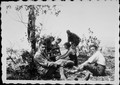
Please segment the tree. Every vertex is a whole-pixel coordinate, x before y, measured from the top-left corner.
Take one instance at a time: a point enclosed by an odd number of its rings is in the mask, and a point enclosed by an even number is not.
[[[38,33],[39,36],[41,32],[44,28],[43,27],[44,24],[41,22],[40,21],[40,26],[37,26],[36,23],[36,18],[41,15],[46,15],[48,13],[52,14],[56,16],[58,16],[60,12],[60,10],[55,8],[57,8],[57,6],[55,5],[51,5],[53,6],[47,5],[15,5],[15,7],[11,5],[7,5],[6,8],[7,9],[6,13],[10,13],[9,12],[10,9],[14,9],[17,13],[16,15],[18,15],[19,20],[15,20],[22,23],[23,23],[27,29],[27,35],[28,35],[27,37],[28,41],[31,45],[31,53],[27,52],[23,52],[22,58],[23,57],[25,58],[22,60],[26,59],[25,57],[29,58],[28,59],[27,63],[28,62],[29,63],[28,67],[30,68],[25,68],[25,69],[29,69],[29,71],[27,70],[27,73],[29,73],[30,80],[33,76],[36,76],[33,74],[38,72],[34,72],[36,68],[35,69],[35,64],[33,58],[34,55],[36,51],[36,46],[37,38],[39,37],[36,37]],[[24,10],[28,12],[28,22],[24,22],[22,18],[21,9],[26,9]],[[20,13],[20,15],[17,14]],[[11,56],[10,58],[12,59]],[[23,73],[25,72],[20,72]]]
[[[56,16],[58,16],[61,11],[60,9],[57,9],[57,5],[15,5],[14,9],[18,12],[22,13],[21,12],[20,10],[23,8],[27,11],[29,12],[28,15],[28,23],[25,22],[22,20],[23,19],[18,16],[20,20],[16,20],[22,23],[26,26],[27,23],[27,29],[28,40],[31,44],[31,49],[35,54],[36,50],[36,34],[39,34],[40,35],[42,29],[43,31],[43,23],[40,23],[40,26],[36,26],[35,22],[37,17],[38,16],[42,15],[46,15],[48,13],[52,14]],[[7,5],[6,7],[7,9],[6,13],[8,13],[8,8],[9,10],[13,8],[12,7],[11,5]]]
[[[28,17],[28,30],[27,28],[28,34],[28,41],[29,39],[31,43],[31,47],[34,52],[36,51],[36,45],[35,32],[35,20],[36,18],[34,10],[35,9],[33,5],[30,7],[30,9]]]

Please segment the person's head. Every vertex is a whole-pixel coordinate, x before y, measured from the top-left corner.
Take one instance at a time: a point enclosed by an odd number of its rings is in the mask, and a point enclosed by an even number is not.
[[[58,44],[62,41],[61,38],[58,38],[56,41],[57,45]]]
[[[76,46],[73,42],[73,44],[71,44],[71,48],[74,49],[76,48]]]
[[[53,36],[50,36],[51,43],[52,42],[55,40]]]
[[[40,51],[43,52],[44,52],[45,48],[45,45],[41,44],[40,47]]]
[[[67,32],[68,35],[70,32],[70,30],[65,31]]]
[[[95,45],[90,45],[90,51],[92,54],[96,52],[98,49],[99,48]]]
[[[69,44],[71,43],[68,42],[64,43],[64,47],[67,49],[69,49],[71,45]]]

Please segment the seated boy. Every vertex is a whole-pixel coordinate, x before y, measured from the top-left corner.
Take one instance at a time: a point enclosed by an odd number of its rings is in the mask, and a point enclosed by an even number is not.
[[[86,70],[90,71],[93,75],[94,76],[104,76],[105,75],[106,63],[105,57],[101,54],[103,53],[99,53],[101,52],[99,51],[97,46],[93,45],[91,45],[90,48],[92,56],[86,61],[80,65],[78,67],[77,71],[82,70]]]

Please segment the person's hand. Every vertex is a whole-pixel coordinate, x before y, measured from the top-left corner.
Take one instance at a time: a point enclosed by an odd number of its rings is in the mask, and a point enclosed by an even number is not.
[[[79,70],[82,70],[84,66],[82,63],[80,66],[79,64]]]
[[[48,66],[53,66],[54,64],[54,62],[50,62],[49,61]]]
[[[57,61],[59,58],[59,56],[57,56],[56,59]]]
[[[52,67],[50,66],[57,67],[57,64],[54,62],[49,62],[48,66],[49,66]]]

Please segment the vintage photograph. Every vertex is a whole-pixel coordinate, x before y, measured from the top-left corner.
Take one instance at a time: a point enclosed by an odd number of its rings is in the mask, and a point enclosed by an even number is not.
[[[1,2],[1,17],[2,25],[1,23],[2,51],[1,49],[2,56],[1,60],[2,64],[2,79],[3,83],[42,83],[61,83],[63,84],[68,83],[73,84],[77,83],[84,84],[119,84],[119,5],[118,0],[106,0],[100,1],[100,0],[64,1],[55,1],[53,2],[49,0],[45,2],[41,1],[34,2],[36,1],[21,2],[23,1],[14,2],[10,1],[11,2]]]

